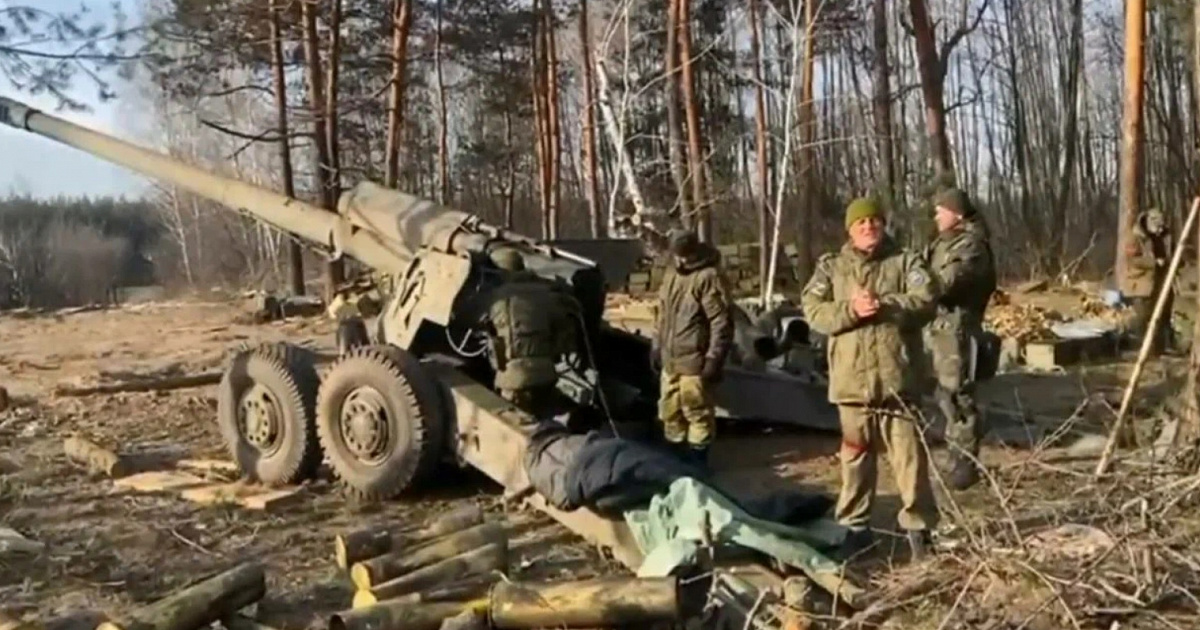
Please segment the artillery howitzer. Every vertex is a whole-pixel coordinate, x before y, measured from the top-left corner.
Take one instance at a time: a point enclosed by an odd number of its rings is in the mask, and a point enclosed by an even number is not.
[[[361,320],[341,321],[338,339],[350,341],[321,379],[313,351],[288,343],[269,344],[239,351],[232,358],[219,388],[218,414],[221,431],[238,465],[248,477],[271,484],[294,483],[314,474],[324,455],[347,488],[365,498],[391,498],[417,485],[447,459],[476,468],[517,496],[532,489],[521,460],[529,441],[518,411],[489,388],[493,373],[478,343],[480,333],[463,306],[502,279],[488,254],[498,247],[517,248],[529,270],[569,288],[583,308],[578,324],[585,342],[582,354],[562,369],[559,388],[584,419],[653,419],[659,385],[648,358],[648,339],[610,326],[603,321],[606,286],[603,271],[591,260],[492,226],[477,217],[366,182],[343,193],[336,213],[180,162],[169,157],[61,120],[0,96],[0,122],[57,141],[237,210],[290,234],[331,257],[347,256],[392,279],[371,334]],[[823,407],[823,388],[800,387],[790,375],[730,367],[718,396],[719,407],[734,417],[790,418],[837,428]],[[533,492],[528,501],[634,570],[641,565],[641,553],[627,525],[584,508],[563,512]],[[762,336],[748,333],[753,322],[738,318],[743,353]]]
[[[366,181],[343,193],[336,213],[239,181],[226,178],[48,115],[11,100],[0,98],[0,122],[61,142],[250,215],[296,237],[331,257],[348,256],[393,280],[371,336],[359,320],[342,321],[338,338],[352,340],[321,380],[316,373],[314,353],[292,344],[269,344],[235,354],[220,388],[218,411],[222,433],[238,465],[253,479],[272,484],[295,483],[313,474],[325,453],[336,475],[355,493],[374,499],[394,497],[425,478],[448,453],[463,450],[462,441],[473,439],[471,426],[464,431],[462,414],[477,415],[470,407],[508,408],[498,397],[482,395],[476,384],[492,382],[476,322],[460,315],[464,303],[497,283],[503,277],[488,256],[496,247],[517,248],[530,271],[569,287],[583,308],[579,323],[589,354],[565,373],[561,387],[583,414],[637,417],[653,409],[656,382],[645,356],[645,342],[635,335],[601,325],[606,288],[601,270],[589,260],[493,226],[471,214],[446,208]],[[443,393],[439,385],[446,373],[474,393],[468,406]],[[510,455],[480,456],[515,461]]]

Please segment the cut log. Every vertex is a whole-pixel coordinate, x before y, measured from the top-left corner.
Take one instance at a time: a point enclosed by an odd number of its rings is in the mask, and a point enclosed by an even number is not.
[[[180,590],[121,619],[115,619],[99,624],[95,630],[195,630],[232,615],[237,611],[260,600],[265,595],[265,579],[263,567],[257,563],[246,563]]]
[[[433,538],[456,532],[478,525],[483,522],[483,511],[476,505],[469,505],[449,512],[416,529],[394,533],[390,528],[368,528],[338,535],[335,540],[335,556],[338,567],[346,571],[356,563],[410,546],[423,539]]]
[[[498,523],[485,523],[465,530],[441,537],[415,548],[400,550],[357,563],[352,565],[350,575],[353,582],[359,589],[368,590],[372,587],[401,576],[407,573],[492,543],[507,542],[507,531]]]
[[[131,460],[85,439],[76,437],[71,437],[64,440],[63,447],[65,455],[73,461],[87,466],[92,472],[106,475],[113,478],[124,477],[134,472],[134,467]]]
[[[54,393],[59,396],[69,396],[74,397],[100,394],[166,391],[217,384],[221,381],[222,371],[217,370],[196,374],[171,376],[83,387],[63,384],[55,387]]]
[[[487,600],[483,599],[472,603],[450,602],[417,603],[399,602],[386,602],[366,608],[357,608],[332,615],[329,624],[329,630],[438,630],[445,619],[452,617],[469,608],[486,609]]]
[[[374,587],[369,590],[361,590],[356,593],[352,604],[355,609],[369,607],[383,601],[394,599],[438,585],[495,572],[507,572],[508,556],[508,542],[490,544],[422,568]]]
[[[674,622],[681,617],[676,578],[642,578],[614,577],[590,580],[547,584],[528,584],[500,582],[491,590],[489,608],[492,626],[499,629],[564,628],[586,628],[624,626],[644,627],[650,624]]]

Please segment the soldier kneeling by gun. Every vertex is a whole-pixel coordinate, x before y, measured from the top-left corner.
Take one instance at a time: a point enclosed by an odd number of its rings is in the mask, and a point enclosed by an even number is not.
[[[577,352],[576,323],[582,308],[573,296],[525,268],[521,254],[514,249],[504,248],[491,253],[492,260],[506,275],[504,282],[490,293],[484,320],[490,341],[490,357],[495,373],[494,384],[501,396],[541,421],[554,413],[558,375],[556,368],[559,356]]]

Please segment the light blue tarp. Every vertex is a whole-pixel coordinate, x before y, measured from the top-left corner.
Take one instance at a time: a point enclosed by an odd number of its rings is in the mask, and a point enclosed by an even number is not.
[[[703,538],[704,514],[708,513],[712,539],[716,545],[736,545],[757,550],[777,559],[787,565],[806,571],[838,571],[838,565],[818,550],[827,550],[842,544],[847,530],[828,517],[821,517],[798,527],[762,520],[750,515],[719,492],[691,478],[681,478],[672,483],[667,494],[656,496],[646,509],[626,511],[624,516],[645,559],[637,573],[639,577],[661,577],[669,575],[678,567],[694,563]]]

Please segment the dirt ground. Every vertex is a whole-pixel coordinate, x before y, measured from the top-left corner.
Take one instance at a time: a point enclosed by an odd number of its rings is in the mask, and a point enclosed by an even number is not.
[[[162,596],[196,578],[250,558],[264,562],[268,572],[268,594],[256,611],[262,620],[279,628],[301,628],[322,623],[331,612],[347,608],[353,591],[333,562],[333,535],[342,529],[369,524],[414,525],[444,509],[474,501],[497,515],[504,511],[495,485],[468,471],[450,476],[439,489],[370,509],[349,505],[327,479],[311,483],[302,502],[271,514],[239,508],[198,506],[170,493],[152,494],[117,490],[110,480],[89,475],[62,456],[62,439],[75,434],[125,452],[159,449],[184,450],[190,457],[227,459],[215,422],[215,386],[156,393],[61,397],[51,393],[58,383],[93,383],[101,372],[204,371],[219,367],[226,353],[240,344],[285,339],[332,353],[334,327],[322,317],[258,325],[236,324],[241,307],[234,301],[190,301],[129,306],[103,311],[21,317],[0,313],[0,379],[17,405],[0,417],[0,523],[46,545],[47,553],[31,557],[0,555],[0,607],[35,616],[51,627],[91,628],[100,615],[117,615]],[[745,425],[725,428],[712,460],[724,479],[752,492],[801,483],[837,494],[837,436],[806,433],[794,429]],[[1101,426],[1128,373],[1128,363],[1114,363],[1063,374],[1002,376],[989,383],[983,398],[990,404],[1049,422],[1065,420],[1088,396],[1104,401],[1088,413]],[[515,577],[587,576],[618,570],[571,533],[542,515],[524,511],[504,514],[513,527]],[[1179,380],[1156,366],[1147,372],[1148,390],[1138,411],[1147,415]],[[988,518],[997,505],[991,489],[977,489],[955,498],[966,518]],[[992,442],[983,459],[1002,473],[1019,464],[1030,451]],[[898,501],[885,466],[881,470],[879,526],[891,528]],[[1035,484],[1051,476],[1044,472],[1024,484]],[[1053,489],[1042,488],[1029,491],[1040,496]]]

